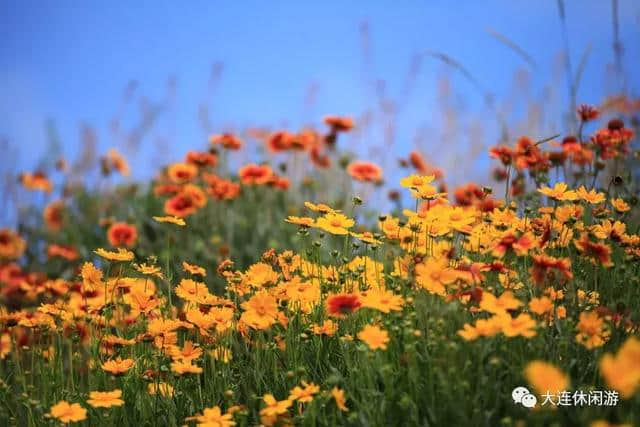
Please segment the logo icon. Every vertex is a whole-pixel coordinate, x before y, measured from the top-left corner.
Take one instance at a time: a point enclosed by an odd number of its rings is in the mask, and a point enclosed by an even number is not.
[[[537,402],[537,399],[534,395],[530,393],[528,389],[525,387],[520,386],[515,388],[512,392],[512,397],[515,403],[518,403],[528,408],[534,408]]]

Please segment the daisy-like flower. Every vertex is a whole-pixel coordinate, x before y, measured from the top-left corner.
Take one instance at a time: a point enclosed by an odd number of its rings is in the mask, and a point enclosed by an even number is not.
[[[134,259],[134,255],[131,251],[118,247],[116,251],[108,251],[102,248],[99,248],[93,252],[105,259],[112,261],[130,261]]]
[[[169,223],[174,224],[180,226],[185,226],[186,224],[185,220],[182,218],[174,216],[154,216],[152,217],[156,222],[165,223]]]
[[[205,277],[207,273],[206,274],[206,269],[197,265],[186,263],[188,262],[183,262],[182,264],[183,270],[193,275],[199,275],[203,277]]]
[[[167,175],[171,181],[177,184],[183,184],[191,181],[197,176],[198,172],[198,168],[192,164],[184,163],[173,163],[167,170]]]
[[[111,245],[117,247],[121,246],[132,247],[136,242],[138,237],[138,233],[136,227],[132,225],[122,222],[117,222],[112,224],[109,228],[107,232],[107,237]]]
[[[278,317],[278,307],[276,298],[266,292],[259,292],[250,299],[242,304],[242,308],[246,311],[241,316],[240,320],[255,329],[267,329],[277,321]]]
[[[640,340],[635,337],[630,337],[624,342],[615,355],[608,353],[605,354],[600,361],[600,371],[608,386],[620,392],[622,398],[628,399],[634,395],[640,386]]]
[[[134,264],[134,269],[142,274],[149,276],[155,276],[161,279],[163,278],[163,274],[160,267],[153,265],[149,265],[145,263],[141,264]]]
[[[336,333],[338,329],[338,325],[330,319],[326,319],[322,324],[323,325],[316,324],[312,326],[312,332],[317,335],[323,335],[332,336]]]
[[[548,187],[546,186],[538,189],[538,192],[547,196],[554,199],[561,201],[566,201],[577,200],[578,196],[575,191],[569,190],[567,184],[561,182],[555,184],[553,188]]]
[[[615,199],[611,199],[611,203],[615,210],[620,213],[624,213],[630,210],[630,206],[623,199],[619,198]]]
[[[594,188],[589,191],[585,190],[587,189],[583,185],[576,190],[577,199],[578,198],[591,204],[597,204],[601,203],[605,201],[605,194],[597,192]]]
[[[301,227],[308,228],[313,226],[314,224],[314,219],[309,217],[288,216],[285,220],[285,222],[301,226]]]
[[[528,382],[539,395],[550,393],[556,394],[568,389],[570,384],[568,376],[554,365],[541,361],[536,360],[527,364],[524,371],[525,376]]]
[[[121,389],[117,389],[110,391],[106,392],[94,391],[90,392],[89,398],[86,403],[95,408],[109,408],[115,406],[122,406],[125,402],[121,399],[122,393]]]
[[[382,242],[374,237],[374,235],[370,232],[366,231],[362,233],[360,233],[350,232],[351,236],[355,237],[364,243],[367,244],[374,246],[380,245]]]
[[[339,210],[335,210],[329,206],[325,204],[321,203],[315,204],[311,202],[304,202],[304,206],[312,211],[321,213],[322,214],[333,213],[337,213],[341,212]]]
[[[377,183],[382,181],[382,169],[377,165],[373,163],[364,161],[355,161],[347,166],[347,171],[352,178],[358,181],[369,182]]]
[[[404,178],[400,182],[402,187],[411,189],[413,188],[417,189],[426,185],[430,184],[436,177],[432,175],[418,175],[414,174]]]
[[[358,338],[366,343],[368,347],[372,350],[380,349],[385,350],[387,349],[387,344],[389,341],[389,337],[387,331],[377,326],[371,325],[366,325],[357,335]]]
[[[112,360],[109,360],[102,364],[102,369],[105,371],[115,375],[120,375],[125,373],[130,370],[135,363],[133,359],[123,359],[120,357]]]
[[[265,407],[260,411],[260,415],[270,417],[280,415],[286,413],[288,409],[292,404],[291,400],[287,400],[277,401],[272,394],[266,394],[262,397],[265,404]]]
[[[336,294],[328,296],[326,301],[327,311],[330,316],[341,318],[358,310],[362,305],[362,303],[357,295],[353,294]]]
[[[188,420],[194,420],[198,423],[197,425],[201,427],[232,427],[236,425],[232,418],[233,417],[232,413],[223,414],[221,410],[218,406],[215,406],[211,408],[204,408],[202,415],[196,415]]]
[[[346,406],[346,401],[345,394],[344,390],[342,390],[334,386],[331,391],[331,394],[339,410],[344,411],[348,411],[348,408]]]
[[[288,400],[292,401],[296,400],[301,403],[307,403],[312,401],[314,395],[320,391],[319,387],[313,383],[308,383],[302,380],[302,387],[296,385],[291,391]]]
[[[66,424],[67,423],[83,421],[87,418],[87,410],[77,403],[70,404],[69,402],[63,400],[51,407],[50,412],[50,416],[57,419],[61,422]]]
[[[195,374],[199,374],[203,372],[202,368],[196,365],[193,365],[190,360],[178,360],[180,361],[175,361],[171,363],[171,369],[173,372],[181,375],[190,373]]]
[[[337,213],[328,213],[323,216],[317,219],[316,222],[315,227],[319,228],[331,234],[338,235],[345,235],[349,233],[348,229],[352,227],[355,223],[354,220],[349,218],[344,215]]]

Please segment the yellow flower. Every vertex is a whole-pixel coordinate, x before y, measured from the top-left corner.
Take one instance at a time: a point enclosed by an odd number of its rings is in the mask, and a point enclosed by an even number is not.
[[[208,299],[210,295],[209,291],[207,287],[204,283],[199,282],[189,279],[182,279],[178,285],[175,290],[176,295],[185,301],[193,303],[204,303]]]
[[[622,213],[626,212],[630,210],[630,206],[622,199],[620,198],[616,198],[618,199],[612,199],[611,202],[612,205],[617,212]]]
[[[615,355],[608,353],[605,354],[600,361],[600,371],[608,386],[620,392],[622,398],[627,399],[633,396],[640,386],[640,340],[635,337],[629,337],[623,344]]]
[[[130,251],[123,248],[119,248],[115,251],[108,251],[102,248],[98,248],[94,252],[101,257],[111,261],[130,261],[134,259],[134,254]]]
[[[260,415],[269,417],[274,416],[280,415],[286,413],[288,409],[293,403],[289,400],[277,401],[272,394],[266,394],[263,396],[263,400],[266,405],[260,412]]]
[[[514,297],[512,292],[506,291],[497,298],[492,294],[488,292],[482,292],[482,299],[480,303],[480,308],[494,314],[500,314],[505,313],[510,310],[514,310],[518,308],[522,305],[521,301]]]
[[[314,222],[313,218],[307,217],[288,216],[285,220],[285,222],[301,226],[301,227],[308,228],[313,226]]]
[[[148,265],[144,263],[142,264],[134,264],[134,269],[141,273],[145,275],[151,276],[155,276],[161,279],[163,278],[163,275],[160,267],[153,265]]]
[[[600,318],[597,312],[594,311],[590,312],[583,312],[580,314],[579,321],[577,325],[578,333],[576,336],[576,341],[589,349],[600,347],[608,340],[610,333],[605,326],[604,319]]]
[[[193,365],[190,360],[178,360],[180,361],[175,361],[171,363],[171,370],[176,373],[180,375],[186,374],[188,373],[199,374],[203,372],[202,368],[196,365]]]
[[[381,241],[375,238],[371,232],[366,231],[362,233],[358,233],[352,232],[349,234],[354,237],[355,237],[361,241],[366,244],[369,244],[373,246],[376,246],[382,243]]]
[[[458,276],[454,269],[450,268],[448,265],[448,260],[445,258],[436,259],[430,257],[423,263],[416,265],[415,269],[416,275],[416,283],[428,291],[428,292],[442,296],[446,296],[446,290],[445,286],[452,284],[457,280]]]
[[[436,178],[432,175],[418,175],[414,174],[404,178],[399,182],[403,188],[408,188],[410,189],[415,188],[419,188],[429,184]]]
[[[93,407],[109,408],[113,406],[121,406],[125,403],[121,398],[123,392],[119,389],[114,389],[116,390],[105,392],[93,391],[89,393],[89,398],[86,402]]]
[[[151,217],[157,222],[164,223],[171,223],[180,226],[185,226],[186,224],[185,220],[183,218],[172,216],[155,216]]]
[[[530,338],[536,335],[536,321],[528,314],[524,313],[512,319],[511,316],[507,315],[500,316],[502,327],[502,331],[505,336],[510,337],[522,336],[526,338]]]
[[[304,381],[301,382],[303,387],[295,386],[291,391],[288,400],[293,401],[297,400],[298,402],[303,403],[311,402],[313,399],[313,395],[319,392],[320,388],[313,383],[307,383]]]
[[[575,191],[567,190],[568,187],[566,183],[559,182],[561,183],[556,183],[554,187],[550,188],[546,186],[538,189],[538,193],[539,192],[551,198],[562,201],[565,200],[576,200],[578,196]]]
[[[340,235],[345,235],[349,233],[348,229],[352,227],[355,223],[354,220],[349,218],[344,215],[337,213],[330,212],[321,217],[317,219],[315,227],[319,228],[331,234]]]
[[[51,417],[55,418],[63,423],[78,422],[87,419],[87,410],[77,403],[70,404],[63,400],[51,407],[50,413]]]
[[[539,298],[532,298],[529,303],[529,309],[534,313],[539,315],[543,315],[552,311],[554,307],[553,303],[550,298],[544,296]]]
[[[198,415],[192,418],[197,421],[197,425],[201,427],[232,427],[236,425],[232,418],[234,416],[230,413],[222,414],[221,409],[217,406],[212,407],[204,409],[202,415]]]
[[[342,390],[334,386],[331,391],[331,394],[334,399],[336,403],[336,406],[342,411],[348,411],[348,409],[345,404],[346,403],[345,394],[344,390]]]
[[[113,360],[109,360],[102,364],[102,370],[106,371],[115,375],[119,375],[124,373],[128,371],[134,364],[134,359],[122,359],[119,357]]]
[[[559,369],[553,365],[545,362],[536,360],[529,363],[525,368],[524,374],[528,382],[539,395],[550,393],[555,394],[568,390],[570,382],[568,376]]]
[[[246,272],[244,276],[249,285],[255,287],[260,287],[264,286],[268,284],[274,284],[279,280],[279,276],[273,269],[269,264],[263,263],[257,263],[250,266]]]
[[[599,193],[594,189],[587,191],[585,187],[582,186],[576,190],[576,194],[577,198],[581,199],[591,204],[597,204],[602,203],[605,199],[604,193]]]
[[[384,313],[388,313],[391,311],[401,311],[404,303],[403,297],[396,295],[392,292],[381,288],[373,289],[360,293],[359,296],[362,306],[378,310]]]
[[[376,326],[370,325],[366,325],[357,335],[358,338],[366,343],[371,350],[379,349],[386,350],[387,348],[387,344],[389,341],[389,337],[387,331]]]
[[[277,321],[278,315],[278,306],[275,297],[265,292],[261,292],[256,294],[250,299],[241,305],[244,310],[247,310],[241,316],[240,320],[249,326],[255,329],[267,329]]]
[[[203,277],[205,277],[207,273],[206,274],[206,269],[197,265],[190,264],[186,262],[183,261],[182,266],[184,270],[185,271],[193,275],[199,275]]]
[[[100,269],[96,268],[91,262],[86,262],[82,265],[81,272],[81,276],[83,280],[83,286],[89,290],[95,290],[95,288],[102,285],[102,281],[103,273]]]
[[[319,335],[323,335],[332,336],[336,333],[338,329],[338,325],[330,319],[324,321],[322,325],[316,324],[312,326],[312,330],[314,334]]]
[[[309,202],[304,202],[304,206],[311,210],[315,212],[318,212],[323,214],[330,213],[335,213],[340,212],[339,210],[335,210],[329,206],[325,204],[319,203],[320,204],[316,204]]]

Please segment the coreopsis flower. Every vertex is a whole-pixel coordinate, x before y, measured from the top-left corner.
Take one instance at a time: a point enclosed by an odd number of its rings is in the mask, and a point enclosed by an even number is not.
[[[297,401],[300,403],[307,403],[312,401],[314,395],[320,391],[320,387],[313,383],[309,383],[302,381],[302,387],[296,386],[291,390],[289,395],[288,400],[293,401]]]
[[[628,337],[615,354],[606,353],[600,360],[600,372],[609,387],[618,391],[623,399],[628,399],[632,397],[640,387],[640,340],[636,337]]]
[[[430,175],[414,175],[416,174],[401,179],[400,183],[402,187],[410,189],[414,188],[417,189],[424,186],[432,183],[436,176]]]
[[[20,180],[22,184],[26,189],[31,190],[40,191],[44,192],[49,193],[53,190],[53,184],[46,176],[43,172],[37,172],[33,173],[22,173],[20,176]]]
[[[335,401],[336,405],[340,411],[348,411],[348,408],[346,406],[346,401],[345,394],[344,390],[342,390],[334,386],[331,391],[331,395]]]
[[[571,262],[569,258],[557,258],[544,254],[532,255],[533,265],[529,271],[533,282],[538,285],[541,285],[545,283],[551,283],[557,281],[565,282],[572,279],[573,275],[571,267]]]
[[[509,315],[498,316],[501,324],[503,334],[508,337],[522,336],[526,338],[531,338],[536,335],[536,322],[529,314],[523,313],[514,318]]]
[[[342,214],[329,212],[316,220],[315,227],[319,228],[331,234],[338,235],[345,235],[349,233],[348,229],[352,227],[355,223],[354,220],[349,218]]]
[[[584,122],[595,120],[600,116],[600,111],[594,106],[586,104],[583,104],[578,107],[576,112],[579,119]]]
[[[364,231],[363,233],[359,233],[351,232],[349,234],[364,243],[368,245],[375,246],[382,244],[381,240],[376,239],[372,233],[368,231]]]
[[[496,257],[502,257],[509,251],[513,251],[516,255],[521,256],[527,255],[529,251],[537,247],[538,245],[535,238],[531,232],[527,232],[518,237],[517,238],[513,231],[508,230],[503,233],[499,240],[497,240],[492,249],[492,255]]]
[[[102,365],[102,369],[105,371],[115,375],[120,375],[125,373],[130,370],[135,363],[133,359],[123,359],[119,356],[118,358],[106,361]]]
[[[16,259],[21,257],[26,249],[27,245],[25,240],[16,233],[9,229],[5,228],[0,230],[0,259]]]
[[[105,259],[112,261],[132,261],[134,258],[134,254],[130,251],[123,248],[117,248],[116,251],[108,251],[102,248],[99,248],[93,252]]]
[[[545,315],[553,311],[554,305],[551,299],[545,296],[538,298],[535,297],[530,300],[529,305],[529,310],[534,313],[541,316]]]
[[[614,241],[620,241],[625,234],[626,228],[626,224],[619,221],[613,222],[607,219],[601,222],[600,224],[596,224],[591,227],[591,233],[597,238],[601,240],[610,239]]]
[[[217,163],[218,158],[214,153],[206,152],[188,151],[185,160],[187,164],[194,165],[198,167],[205,167],[209,166],[214,167]]]
[[[575,191],[569,190],[566,183],[561,182],[555,184],[553,188],[545,186],[538,189],[537,191],[551,198],[561,201],[572,200],[576,200],[578,197]]]
[[[157,277],[161,279],[164,277],[161,268],[155,265],[149,265],[145,263],[140,264],[133,264],[134,269],[144,275]]]
[[[179,184],[184,184],[193,181],[198,174],[198,168],[192,164],[186,163],[174,163],[168,167],[167,171],[167,175],[170,180],[174,183]]]
[[[56,232],[62,228],[63,224],[63,212],[65,208],[64,202],[59,200],[50,203],[44,208],[43,213],[43,219],[46,226],[49,230]]]
[[[77,403],[70,404],[69,402],[62,400],[56,404],[51,407],[49,415],[54,418],[65,424],[69,423],[82,421],[87,418],[87,410]]]
[[[180,375],[189,374],[199,374],[203,372],[202,368],[196,365],[193,365],[190,360],[179,360],[171,363],[171,368],[172,372]]]
[[[90,392],[89,398],[86,403],[95,408],[109,408],[115,406],[121,406],[125,403],[121,398],[122,392],[119,388],[114,390],[105,392],[95,391]]]
[[[452,284],[458,279],[458,275],[454,269],[449,267],[447,258],[434,258],[430,257],[421,263],[415,266],[416,279],[416,283],[430,293],[442,296],[446,296],[446,286]]]
[[[576,341],[589,349],[600,347],[609,339],[610,333],[605,324],[604,319],[599,316],[597,312],[594,311],[590,312],[583,312],[580,314],[579,321],[576,327],[578,331],[576,337]]]
[[[67,260],[68,261],[74,261],[78,259],[79,255],[77,250],[73,246],[64,245],[50,244],[47,248],[47,257],[52,258],[59,257]]]
[[[584,186],[580,186],[576,191],[577,198],[578,198],[591,204],[597,204],[601,203],[605,201],[605,194],[597,192],[594,188],[589,191],[588,192]]]
[[[549,393],[554,394],[568,390],[570,384],[569,377],[561,370],[552,364],[537,360],[528,363],[524,370],[525,377],[533,389],[541,396]]]
[[[174,389],[173,386],[167,383],[161,382],[157,384],[154,382],[148,384],[147,390],[150,395],[154,395],[159,394],[165,397],[172,397],[174,393]]]
[[[387,345],[390,339],[387,331],[377,326],[373,325],[366,325],[357,335],[358,338],[366,343],[368,347],[372,350],[380,349],[385,350],[387,349]]]
[[[514,296],[511,291],[506,291],[499,296],[498,298],[489,292],[483,292],[481,301],[480,302],[480,309],[487,311],[494,314],[505,314],[522,306],[522,302]]]
[[[151,217],[157,222],[164,223],[169,223],[181,226],[185,226],[186,224],[185,220],[183,218],[175,216],[155,216]]]
[[[198,426],[203,427],[232,427],[236,425],[235,421],[233,421],[233,414],[229,413],[223,414],[221,410],[218,406],[215,406],[211,408],[205,408],[202,414],[189,418],[196,421]]]
[[[630,206],[623,199],[619,198],[615,199],[611,199],[611,203],[613,207],[617,212],[622,213],[628,212],[630,210]]]
[[[275,297],[264,291],[256,294],[240,306],[245,310],[241,316],[240,320],[252,328],[257,329],[267,329],[273,325],[278,319],[278,305]]]
[[[185,272],[187,272],[193,275],[199,275],[203,277],[205,277],[207,273],[206,274],[206,269],[197,265],[191,264],[188,263],[183,261],[182,266]]]
[[[322,324],[314,324],[312,327],[312,332],[317,335],[322,335],[333,336],[338,330],[338,325],[330,319],[326,319]]]
[[[130,175],[131,170],[129,165],[125,158],[114,148],[113,148],[108,151],[106,158],[106,162],[110,170],[115,170],[119,172],[122,176],[127,177]]]
[[[371,162],[361,161],[354,161],[347,166],[347,171],[352,178],[358,181],[378,183],[382,181],[382,169],[377,165]]]
[[[202,303],[206,301],[209,297],[210,293],[206,285],[206,284],[189,279],[182,279],[178,285],[175,290],[176,295],[185,301],[193,303]]]
[[[309,228],[313,226],[314,224],[314,219],[309,217],[288,216],[285,220],[285,222],[297,225],[304,228]]]
[[[83,281],[83,285],[86,289],[91,291],[102,285],[103,272],[99,269],[95,267],[95,265],[90,262],[85,262],[81,268],[81,276]]]
[[[266,285],[275,284],[279,279],[279,275],[269,264],[262,262],[251,265],[244,275],[246,282],[252,287],[256,288],[260,288]]]
[[[192,361],[201,357],[204,351],[199,347],[194,345],[192,341],[187,340],[182,348],[175,346],[170,346],[168,353],[174,361],[192,362]]]
[[[339,210],[335,210],[329,206],[325,204],[321,203],[315,204],[311,202],[304,202],[304,206],[312,211],[321,213],[322,214],[335,213],[339,213],[340,211]]]
[[[107,237],[110,244],[117,247],[121,246],[132,247],[136,242],[138,237],[138,233],[136,227],[132,225],[122,222],[117,222],[112,224],[109,228],[107,232]]]
[[[263,397],[263,402],[265,403],[265,407],[260,411],[260,415],[269,417],[281,415],[287,413],[288,409],[292,404],[291,400],[286,399],[278,402],[272,394],[265,394]]]
[[[327,313],[331,316],[341,318],[358,310],[362,305],[362,304],[358,296],[354,294],[334,294],[328,296],[326,300],[326,305]]]
[[[246,185],[263,185],[268,183],[271,179],[274,174],[272,170],[269,166],[265,165],[247,164],[239,169],[238,175],[242,183]]]
[[[228,133],[223,133],[225,134],[212,135],[209,139],[210,144],[215,145],[220,145],[224,148],[230,150],[236,151],[243,147],[243,141],[239,138],[233,135]]]
[[[392,311],[401,311],[404,303],[404,299],[401,295],[396,295],[392,292],[385,289],[380,288],[376,289],[371,289],[364,292],[360,292],[359,296],[362,303],[362,307],[371,308],[387,314]]]
[[[591,241],[587,233],[583,233],[580,238],[574,240],[574,244],[580,253],[587,258],[593,263],[597,265],[601,265],[608,268],[614,265],[611,259],[611,247],[603,243],[596,243]]]

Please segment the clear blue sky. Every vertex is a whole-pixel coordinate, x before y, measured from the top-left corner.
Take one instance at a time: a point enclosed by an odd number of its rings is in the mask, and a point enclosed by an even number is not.
[[[198,122],[198,104],[204,100],[212,64],[217,61],[224,63],[222,78],[209,107],[216,130],[229,124],[300,125],[307,119],[302,112],[306,90],[313,81],[318,85],[317,100],[310,114],[316,119],[327,113],[360,114],[373,99],[363,82],[364,71],[359,26],[367,20],[371,36],[372,77],[386,80],[390,93],[400,93],[413,53],[427,50],[442,51],[464,64],[485,87],[500,97],[510,92],[513,72],[527,63],[486,33],[488,27],[505,35],[527,50],[537,62],[536,81],[548,82],[562,44],[557,5],[555,0],[521,1],[344,1],[340,2],[258,1],[132,1],[2,1],[0,19],[0,136],[21,149],[20,168],[33,168],[45,149],[44,120],[54,118],[68,157],[78,151],[79,124],[86,121],[96,127],[101,150],[109,148],[108,126],[120,103],[124,87],[132,78],[139,82],[138,92],[155,102],[164,98],[168,76],[176,76],[177,88],[173,109],[151,130],[149,139],[167,137],[172,143],[166,161],[204,142]],[[604,94],[604,69],[612,60],[611,2],[603,0],[566,0],[568,28],[574,69],[589,42],[593,47],[578,96],[580,101],[599,102]],[[419,126],[437,127],[431,110],[436,78],[444,66],[432,60],[422,67],[412,99],[402,120],[403,130],[398,137],[401,147]],[[627,71],[640,69],[640,3],[633,0],[620,0],[620,36],[625,49],[624,58]],[[466,80],[458,76],[453,79],[456,88],[472,108],[479,103],[478,94]],[[629,84],[637,95],[639,80],[633,76]],[[135,104],[126,117],[137,117]]]

